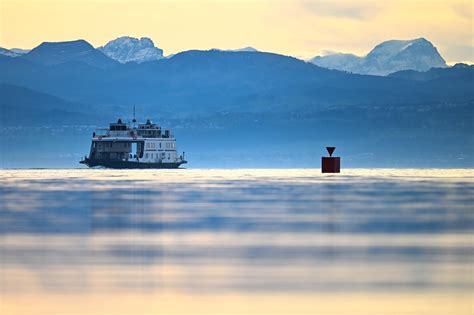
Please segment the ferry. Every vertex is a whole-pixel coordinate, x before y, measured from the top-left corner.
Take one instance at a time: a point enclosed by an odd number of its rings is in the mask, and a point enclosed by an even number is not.
[[[169,129],[162,130],[160,126],[153,123],[148,119],[145,124],[138,124],[138,127],[135,126],[136,121],[134,117],[132,127],[125,123],[120,119],[115,123],[110,123],[109,128],[98,129],[93,132],[89,156],[85,156],[79,163],[92,167],[101,167],[119,169],[148,169],[152,168],[169,169],[177,168],[181,165],[187,163],[184,156],[184,152],[178,156],[175,137],[171,133]]]

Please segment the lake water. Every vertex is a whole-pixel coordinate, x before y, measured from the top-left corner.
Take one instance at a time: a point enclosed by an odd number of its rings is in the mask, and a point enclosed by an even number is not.
[[[474,290],[474,174],[473,170],[408,169],[344,170],[342,174],[323,175],[316,169],[229,170],[195,169],[163,170],[70,170],[0,170],[0,314],[377,314],[472,314]]]

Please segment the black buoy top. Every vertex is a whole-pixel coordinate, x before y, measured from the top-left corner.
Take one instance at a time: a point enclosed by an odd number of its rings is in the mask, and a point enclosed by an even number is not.
[[[331,158],[334,151],[335,151],[336,147],[326,147],[327,150],[330,156]]]

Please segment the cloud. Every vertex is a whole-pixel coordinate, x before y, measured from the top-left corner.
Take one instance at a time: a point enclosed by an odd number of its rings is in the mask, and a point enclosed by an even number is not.
[[[451,7],[454,12],[459,16],[467,20],[472,21],[474,5],[472,1],[471,3],[454,3]]]
[[[376,16],[384,8],[379,2],[373,1],[362,1],[358,2],[345,0],[341,1],[315,0],[303,0],[302,3],[303,8],[318,16],[331,17],[348,18],[358,20],[367,20]]]

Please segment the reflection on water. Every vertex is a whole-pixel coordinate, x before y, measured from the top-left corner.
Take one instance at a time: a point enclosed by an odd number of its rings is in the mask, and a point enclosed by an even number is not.
[[[46,312],[84,314],[118,312],[134,314],[179,313],[252,313],[325,313],[332,314],[389,312],[388,305],[396,313],[461,314],[471,309],[473,288],[474,172],[469,170],[347,170],[342,175],[322,175],[319,170],[164,170],[150,171],[74,170],[0,170],[0,314]],[[36,300],[34,308],[28,308],[23,302]],[[132,305],[130,310],[120,300],[123,296]],[[76,304],[73,312],[66,306]]]

